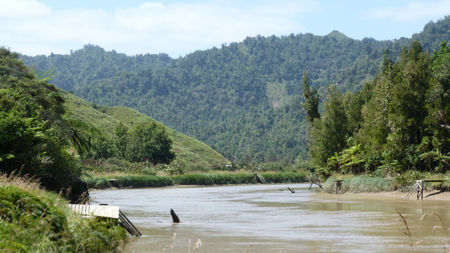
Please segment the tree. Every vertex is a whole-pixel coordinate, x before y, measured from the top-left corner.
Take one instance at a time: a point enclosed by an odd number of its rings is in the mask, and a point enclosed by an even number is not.
[[[147,160],[155,164],[160,163],[170,163],[175,157],[175,153],[171,149],[172,142],[165,130],[164,126],[153,121],[149,122],[140,123],[131,131],[127,145],[126,158],[132,162],[141,162]]]
[[[311,89],[309,85],[309,80],[308,73],[303,74],[303,84],[302,88],[304,97],[306,102],[302,104],[302,106],[305,110],[307,113],[307,118],[310,123],[313,123],[316,118],[320,119],[320,115],[318,110],[319,102],[320,104],[317,88]]]
[[[393,84],[391,88],[392,93],[388,114],[388,124],[390,132],[387,138],[386,149],[393,154],[395,158],[399,159],[403,157],[407,146],[420,144],[424,136],[428,135],[424,122],[427,116],[426,103],[426,93],[429,88],[431,73],[431,63],[428,53],[422,52],[422,48],[419,42],[415,41],[410,50],[405,49],[400,56],[402,61],[396,64],[398,71],[393,80]]]
[[[347,118],[343,95],[337,90],[336,86],[332,85],[327,87],[327,99],[324,103],[325,111],[322,117],[314,120],[312,129],[309,134],[310,138],[310,154],[313,159],[313,162],[318,166],[323,167],[327,163],[327,159],[337,153],[338,153],[346,147],[346,143],[349,136],[348,127],[348,120]]]

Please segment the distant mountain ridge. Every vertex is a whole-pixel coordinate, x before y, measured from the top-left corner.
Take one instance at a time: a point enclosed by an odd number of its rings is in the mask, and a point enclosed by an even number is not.
[[[23,62],[39,71],[54,69],[60,73],[54,80],[55,85],[67,90],[74,90],[75,94],[93,103],[111,106],[121,105],[131,107],[181,132],[205,142],[227,157],[256,159],[262,161],[286,159],[290,161],[307,158],[306,123],[301,105],[303,101],[301,87],[303,73],[307,70],[312,86],[319,88],[319,93],[324,95],[326,84],[337,84],[341,91],[354,91],[360,89],[363,82],[374,78],[380,66],[385,50],[389,51],[392,59],[396,59],[403,47],[409,47],[413,40],[418,40],[426,51],[432,52],[438,49],[441,41],[450,39],[450,20],[447,16],[443,20],[426,24],[423,31],[408,38],[384,41],[379,41],[369,38],[354,40],[335,30],[326,36],[316,36],[309,34],[247,38],[242,42],[202,51],[197,51],[177,59],[172,59],[166,55],[117,56],[115,52],[106,52],[97,46],[89,45],[68,55],[59,55],[30,57],[22,56]]]

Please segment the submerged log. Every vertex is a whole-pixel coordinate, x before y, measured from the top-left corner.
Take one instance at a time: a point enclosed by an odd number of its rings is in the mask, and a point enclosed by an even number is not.
[[[178,217],[174,211],[173,210],[172,208],[170,211],[170,215],[171,214],[173,221],[173,223],[180,223],[180,221]]]

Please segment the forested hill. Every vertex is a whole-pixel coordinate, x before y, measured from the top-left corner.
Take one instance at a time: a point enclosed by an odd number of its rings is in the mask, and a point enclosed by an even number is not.
[[[105,51],[96,46],[89,45],[68,55],[58,55],[31,57],[22,56],[26,64],[35,68],[38,72],[53,69],[60,73],[54,80],[54,84],[67,90],[74,90],[75,94],[91,102],[109,106],[120,105],[132,107],[174,129],[203,141],[227,157],[248,157],[264,161],[283,158],[296,159],[306,157],[306,128],[305,113],[301,107],[303,101],[301,88],[303,72],[307,71],[312,85],[319,88],[319,94],[324,94],[326,85],[334,83],[342,90],[359,90],[364,80],[371,80],[379,69],[385,50],[389,51],[392,59],[396,59],[403,47],[410,47],[413,40],[418,40],[426,51],[438,50],[441,40],[449,41],[450,17],[438,22],[427,24],[422,32],[411,37],[390,41],[377,41],[373,39],[354,40],[336,31],[324,36],[315,36],[311,34],[301,34],[278,37],[248,37],[242,42],[192,53],[178,59],[171,59],[166,55],[127,56]]]
[[[70,55],[60,55],[51,53],[50,56],[41,55],[41,56],[30,57],[23,55],[19,56],[28,66],[40,72],[53,70],[52,74],[56,74],[52,80],[55,85],[67,91],[76,89],[80,87],[101,79],[110,78],[121,72],[132,71],[151,68],[156,69],[166,67],[172,59],[166,54],[150,54],[130,56],[112,51],[107,52],[102,47],[89,44],[82,49],[74,51],[71,50]]]

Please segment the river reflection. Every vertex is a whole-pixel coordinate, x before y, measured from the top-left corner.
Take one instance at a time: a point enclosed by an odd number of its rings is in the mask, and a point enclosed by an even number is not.
[[[420,221],[421,216],[428,210],[434,211],[450,222],[449,201],[436,201],[430,200],[420,201],[391,198],[368,197],[356,195],[336,195],[317,193],[308,190],[309,184],[290,184],[288,185],[260,185],[172,188],[160,188],[96,191],[90,192],[93,202],[120,206],[121,209],[143,234],[131,247],[130,252],[197,252],[192,249],[199,238],[202,243],[199,252],[287,252],[412,252],[408,237],[399,231],[406,229],[395,209],[397,209],[405,216],[411,230],[413,244],[420,240],[420,244],[414,246],[414,252],[443,252],[443,246],[448,242],[442,228],[431,233],[434,225],[441,225],[437,217],[430,217]],[[172,224],[170,209],[174,209],[182,223]],[[287,190],[287,186],[296,189],[294,194]],[[173,232],[177,237],[172,240]]]

